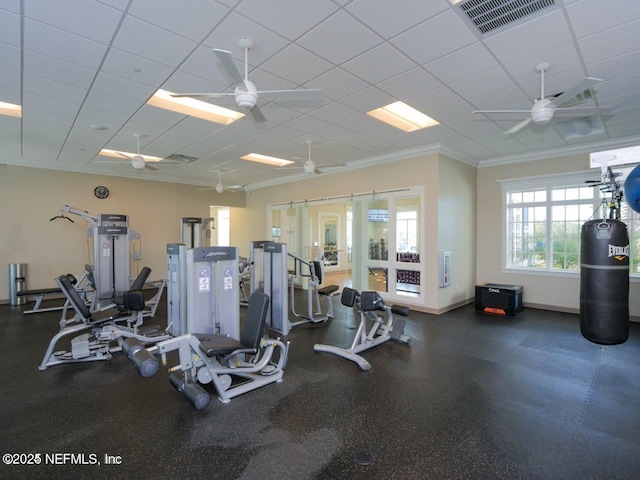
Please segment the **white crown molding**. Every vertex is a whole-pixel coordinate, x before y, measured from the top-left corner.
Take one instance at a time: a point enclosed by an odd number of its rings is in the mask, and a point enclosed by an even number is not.
[[[546,150],[542,150],[482,160],[478,164],[478,168],[498,166],[502,165],[527,162],[531,161],[568,156],[573,155],[588,154],[593,152],[640,145],[640,137],[626,137],[621,138],[564,147]]]

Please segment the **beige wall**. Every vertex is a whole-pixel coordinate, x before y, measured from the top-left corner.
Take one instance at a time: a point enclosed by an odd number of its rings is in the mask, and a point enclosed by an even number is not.
[[[116,177],[80,174],[53,170],[5,166],[0,169],[0,302],[9,298],[8,263],[28,263],[28,289],[42,288],[55,286],[54,277],[66,273],[81,274],[84,264],[93,262],[89,255],[86,233],[87,222],[79,216],[67,214],[75,223],[62,219],[48,221],[53,217],[61,214],[60,207],[66,204],[94,215],[102,213],[128,214],[130,227],[142,235],[142,261],[132,263],[132,274],[136,275],[138,269],[148,265],[152,270],[151,279],[166,278],[166,244],[180,241],[179,218],[184,217],[208,217],[210,204],[240,207],[244,206],[244,193],[200,191],[194,186]],[[106,185],[110,191],[110,196],[102,201],[94,197],[93,190],[97,185]],[[241,208],[232,208],[232,221],[244,218]]]
[[[438,253],[445,251],[451,252],[451,285],[443,288],[438,288],[438,304],[440,310],[467,302],[475,297],[476,233],[476,168],[461,163],[446,157],[440,157],[438,173]]]
[[[502,190],[498,180],[532,177],[536,176],[574,172],[582,172],[589,169],[589,154],[584,154],[505,165],[479,168],[477,173],[478,195],[477,213],[478,217],[477,226],[477,283],[484,282],[523,285],[523,302],[530,305],[547,307],[577,313],[579,309],[580,275],[550,275],[507,273],[502,270],[503,235],[502,214]],[[640,286],[636,283],[630,283],[630,314],[636,318],[640,314],[640,290]],[[599,177],[599,171],[595,171],[594,178]]]
[[[424,187],[424,208],[421,227],[425,232],[426,239],[421,257],[425,263],[425,277],[422,282],[425,293],[424,303],[420,305],[411,304],[413,308],[435,313],[445,310],[451,305],[472,298],[475,279],[475,256],[476,246],[475,231],[476,169],[439,155],[429,155],[423,157],[369,167],[332,175],[313,176],[293,183],[255,190],[246,199],[248,223],[241,245],[248,245],[249,241],[269,234],[266,211],[267,204],[279,203],[395,189],[409,187]],[[457,261],[456,274],[458,288],[438,289],[438,251],[441,246],[455,252]],[[463,228],[444,222],[447,232],[439,233],[439,214],[459,216]]]

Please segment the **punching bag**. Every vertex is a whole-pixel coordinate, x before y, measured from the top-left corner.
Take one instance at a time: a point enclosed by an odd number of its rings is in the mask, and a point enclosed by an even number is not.
[[[603,220],[587,221],[582,227],[581,240],[580,326],[582,335],[588,340],[598,344],[611,345],[623,343],[629,338],[629,239],[626,225],[622,221],[613,219]]]

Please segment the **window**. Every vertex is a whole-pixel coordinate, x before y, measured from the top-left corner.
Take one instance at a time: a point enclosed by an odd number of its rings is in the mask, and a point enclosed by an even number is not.
[[[517,187],[505,190],[506,222],[506,267],[510,268],[540,270],[579,271],[580,263],[580,240],[582,224],[599,215],[600,195],[599,189],[580,183],[571,185],[551,186]]]

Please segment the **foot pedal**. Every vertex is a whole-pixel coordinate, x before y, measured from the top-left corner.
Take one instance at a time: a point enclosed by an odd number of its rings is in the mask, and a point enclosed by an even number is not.
[[[146,325],[138,329],[138,333],[142,335],[147,335],[158,332],[160,330],[160,326],[158,325],[153,324],[149,325]]]
[[[401,336],[402,337],[406,323],[406,321],[402,319],[394,319],[394,322],[393,327],[390,333],[390,336],[392,340],[400,341]]]

